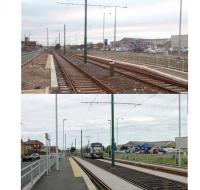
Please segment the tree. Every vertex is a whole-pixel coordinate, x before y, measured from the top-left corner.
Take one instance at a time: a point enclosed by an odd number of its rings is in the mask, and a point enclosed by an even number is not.
[[[55,49],[60,49],[61,48],[60,44],[56,44]]]
[[[72,153],[76,151],[75,147],[71,147],[70,152]]]

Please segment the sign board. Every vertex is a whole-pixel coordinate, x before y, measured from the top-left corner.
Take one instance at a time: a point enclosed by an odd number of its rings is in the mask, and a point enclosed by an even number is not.
[[[108,46],[108,39],[104,39],[104,46]]]
[[[48,133],[45,133],[45,137],[48,141],[49,139],[50,138]]]
[[[176,149],[187,149],[188,147],[188,137],[176,137],[175,140],[176,145]]]

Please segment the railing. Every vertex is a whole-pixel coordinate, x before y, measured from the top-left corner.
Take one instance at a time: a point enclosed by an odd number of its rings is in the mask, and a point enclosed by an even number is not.
[[[47,165],[47,160],[46,155],[44,158],[43,156],[40,160],[36,161],[29,165],[23,168],[22,167],[21,174],[21,189],[24,190],[30,190],[37,181],[44,175],[48,168]],[[51,169],[55,164],[56,162],[56,158],[55,156],[50,158],[50,164],[49,168]]]
[[[22,53],[21,58],[21,64],[23,65],[30,61],[31,60],[35,58],[44,52],[44,50],[39,50],[35,51],[27,53]]]
[[[186,56],[181,58],[171,55],[166,55],[158,54],[152,55],[144,53],[140,53],[124,52],[120,52],[102,51],[89,51],[89,54],[92,55],[106,58],[115,60],[124,61],[137,64],[155,65],[158,66],[165,67],[182,71],[187,72],[188,70],[188,59]]]
[[[115,154],[115,158],[118,159],[126,160],[130,161],[145,162],[143,163],[154,164],[163,165],[167,166],[178,167],[178,157],[177,153],[159,154],[144,154],[128,153],[124,153],[116,152]],[[181,168],[187,168],[188,164],[188,160],[187,155],[182,153],[181,156]],[[106,157],[110,158],[109,154],[104,152],[104,157]]]

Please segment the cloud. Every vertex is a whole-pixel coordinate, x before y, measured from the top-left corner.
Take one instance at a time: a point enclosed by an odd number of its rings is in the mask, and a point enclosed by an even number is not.
[[[123,1],[119,0],[115,1],[107,0],[95,0],[91,1],[88,1],[88,4],[97,4],[122,5],[120,6],[128,5],[127,9],[117,8],[117,33],[118,39],[125,37],[137,37],[158,38],[169,37],[173,34],[178,33],[179,13],[179,1],[169,0],[143,0],[139,1],[133,0],[125,0]],[[68,43],[83,43],[84,19],[84,6],[69,6],[57,4],[55,0],[45,0],[41,1],[37,0],[34,1],[30,0],[22,0],[22,37],[30,32],[32,38],[44,44],[46,43],[46,35],[45,31],[48,26],[49,30],[49,33],[52,39],[50,43],[54,43],[59,31],[63,31],[63,25],[66,24],[67,28]],[[111,13],[111,15],[106,14],[106,34],[110,40],[113,34],[114,18],[114,8],[90,7],[89,5],[88,10],[88,36],[89,40],[94,42],[101,41],[102,37],[102,32],[103,12]],[[185,0],[183,3],[183,27],[182,29],[183,33],[187,33],[188,21],[188,10],[189,1]],[[84,1],[78,0],[75,3],[84,3]],[[75,40],[75,35],[80,36]],[[68,0],[67,2],[74,2]]]
[[[115,102],[118,103],[126,102],[135,103],[140,103],[143,105],[135,107],[131,105],[115,104],[115,130],[116,128],[116,120],[119,116],[125,118],[118,121],[119,132],[119,143],[125,143],[129,140],[173,140],[178,134],[178,123],[179,119],[178,110],[178,95],[147,95],[115,95]],[[92,104],[82,103],[83,102],[110,102],[110,95],[58,95],[58,118],[59,140],[60,147],[62,147],[62,136],[63,118],[66,118],[65,125],[65,129],[67,136],[67,146],[71,145],[72,141],[77,137],[77,147],[80,139],[80,130],[83,130],[83,143],[86,144],[87,140],[86,136],[91,136],[91,142],[97,141],[98,135],[99,133],[100,141],[107,145],[110,143],[110,126],[111,110],[110,104],[104,104],[96,103]],[[52,144],[55,144],[55,95],[22,95],[22,138],[26,140],[29,138],[44,141],[44,134],[47,132],[52,136]],[[187,136],[187,96],[182,94],[181,101],[181,115],[182,135]]]

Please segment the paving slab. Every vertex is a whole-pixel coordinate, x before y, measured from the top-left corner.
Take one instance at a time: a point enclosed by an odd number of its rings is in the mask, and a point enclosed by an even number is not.
[[[34,190],[88,190],[87,186],[83,178],[81,177],[75,177],[72,170],[70,163],[68,159],[61,159],[60,164],[60,170],[58,171],[56,171],[55,166],[49,174],[42,177],[40,181],[31,189]]]
[[[119,177],[107,171],[92,164],[84,160],[77,157],[73,157],[85,167],[89,170],[98,178],[102,181],[110,188],[114,190],[141,190],[141,188],[137,187],[132,184],[131,184]]]

